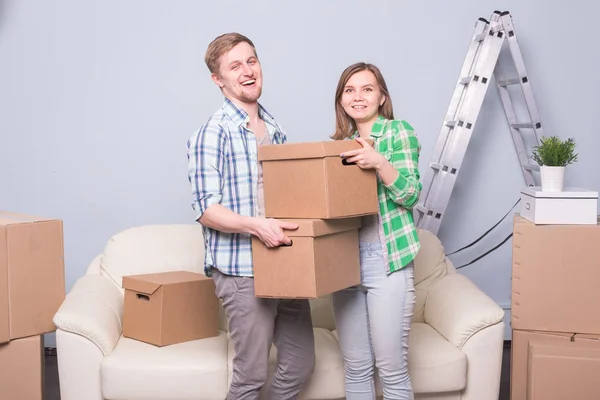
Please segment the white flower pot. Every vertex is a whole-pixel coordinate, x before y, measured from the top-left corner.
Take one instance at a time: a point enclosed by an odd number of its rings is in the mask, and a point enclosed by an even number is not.
[[[540,166],[541,180],[542,192],[558,192],[563,191],[564,185],[564,180],[565,166]]]

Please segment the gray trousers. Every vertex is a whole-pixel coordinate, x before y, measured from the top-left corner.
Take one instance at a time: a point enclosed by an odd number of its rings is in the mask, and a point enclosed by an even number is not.
[[[226,400],[258,400],[262,387],[267,400],[295,400],[313,372],[315,355],[313,330],[309,302],[303,299],[268,299],[254,297],[254,278],[229,276],[213,269],[213,279],[215,283],[217,296],[223,300],[223,305],[229,321],[229,329],[235,352],[233,360],[233,375]],[[277,349],[277,368],[271,381],[267,384],[269,352],[273,343]]]

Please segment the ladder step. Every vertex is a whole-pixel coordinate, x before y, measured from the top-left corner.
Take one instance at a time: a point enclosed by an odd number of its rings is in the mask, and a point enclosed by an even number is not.
[[[469,84],[472,80],[476,82],[480,82],[484,84],[488,82],[488,78],[475,74],[475,75],[463,77],[459,81],[460,84],[465,85]]]
[[[418,211],[424,214],[428,213],[427,212],[427,209],[419,204],[420,205],[416,205],[414,208]]]
[[[486,32],[479,34],[474,37],[474,41],[479,42],[483,41],[486,37],[489,34]]]
[[[458,121],[452,120],[447,120],[445,124],[448,127],[452,127],[456,126],[457,122]]]
[[[498,86],[505,87],[509,85],[519,84],[521,81],[521,79],[519,78],[509,78],[511,79],[507,79],[497,82]],[[528,78],[524,78],[526,83],[526,79]]]
[[[439,219],[441,218],[441,214],[439,213],[435,213],[431,210],[419,204],[414,207],[414,209],[415,209],[424,215],[431,216],[437,219]]]
[[[450,172],[450,174],[456,174],[457,168],[446,165],[442,165],[437,163],[430,163],[430,168],[437,171]]]
[[[525,170],[532,171],[539,171],[540,169],[539,165],[535,164],[525,164],[524,167]]]
[[[534,126],[534,124],[532,123],[513,123],[515,124],[511,124],[511,127],[515,129],[528,128],[533,128]]]

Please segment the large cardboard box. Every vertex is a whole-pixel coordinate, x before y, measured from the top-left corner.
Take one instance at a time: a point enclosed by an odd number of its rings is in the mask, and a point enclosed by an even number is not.
[[[125,290],[124,301],[123,336],[161,347],[177,343],[217,336],[218,330],[219,300],[215,293],[214,281],[202,274],[185,271],[173,271],[170,272],[136,275],[123,277],[122,285]]]
[[[565,224],[569,225],[578,224],[590,224],[594,225],[597,223],[598,207],[598,192],[579,188],[567,188],[563,191],[557,192],[543,192],[540,187],[529,187],[521,190],[521,216],[526,219],[537,224]]]
[[[31,337],[16,339],[4,344],[0,344],[0,399],[5,400],[42,400],[44,389],[44,359],[43,338],[39,335]]]
[[[511,400],[562,400],[566,399],[589,400],[596,400],[600,398],[600,336],[550,332],[513,330],[512,339],[511,362]]]
[[[265,216],[276,218],[297,218],[328,219],[358,216],[378,213],[377,183],[375,169],[364,170],[353,164],[346,164],[339,155],[347,151],[361,148],[360,144],[352,139],[342,141],[311,142],[261,146],[258,151],[258,160],[262,162],[264,185]]]
[[[252,240],[255,295],[259,297],[282,298],[316,298],[360,283],[360,263],[358,235],[358,229],[361,225],[360,217],[335,220],[307,219],[288,219],[284,220],[299,224],[299,229],[285,231],[292,241],[292,245],[268,249],[256,236]]]
[[[61,220],[7,212],[0,212],[0,343],[15,339],[52,332],[56,329],[52,319],[65,298],[63,227]]]
[[[516,214],[513,223],[513,250],[511,312],[511,325],[513,329],[600,334],[600,320],[597,316],[600,303],[600,225],[537,225]]]

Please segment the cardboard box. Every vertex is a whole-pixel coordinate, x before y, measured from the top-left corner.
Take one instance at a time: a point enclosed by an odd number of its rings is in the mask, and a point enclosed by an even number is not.
[[[600,336],[569,333],[562,333],[514,330],[512,336],[511,363],[511,400],[562,400],[566,399],[589,400],[600,399]]]
[[[0,398],[4,400],[42,400],[44,388],[44,357],[43,338],[39,335],[31,337],[16,339],[4,344],[0,344]]]
[[[52,320],[65,298],[63,227],[61,220],[38,217],[28,215],[4,212],[0,212],[0,343],[15,339],[52,332],[56,330]]]
[[[600,225],[537,225],[516,215],[513,222],[513,248],[511,310],[511,325],[513,329],[600,334],[600,320],[597,316],[600,299]]]
[[[185,271],[174,271],[169,272],[128,276],[123,277],[122,285],[125,290],[124,301],[123,336],[161,347],[177,343],[217,336],[218,330],[219,300],[215,293],[215,286],[212,279],[202,274]]]
[[[253,236],[252,243],[255,293],[256,297],[285,298],[316,298],[349,287],[360,284],[360,261],[358,235],[358,229],[361,225],[360,217],[335,220],[307,219],[298,220],[294,219],[284,220],[299,224],[299,229],[285,231],[292,241],[292,245],[275,248],[268,248],[257,238]]]
[[[565,188],[565,190],[560,192],[543,192],[540,187],[529,187],[521,191],[521,216],[526,219],[538,224],[590,224],[594,225],[597,223],[598,207],[598,192],[579,188]]]
[[[347,151],[361,148],[360,144],[353,140],[337,141],[296,143],[261,146],[258,151],[258,159],[262,162],[264,183],[265,216],[276,218],[295,218],[328,219],[358,216],[378,213],[377,183],[375,169],[364,170],[353,164],[347,165],[339,155]]]

